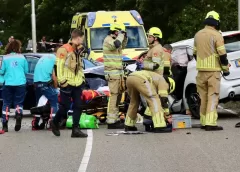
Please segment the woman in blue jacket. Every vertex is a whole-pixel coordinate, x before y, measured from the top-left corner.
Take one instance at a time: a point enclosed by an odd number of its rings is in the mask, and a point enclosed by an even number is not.
[[[28,65],[27,61],[24,56],[20,54],[21,50],[21,43],[19,40],[15,40],[11,42],[6,46],[6,54],[8,55],[3,56],[3,59],[0,71],[0,74],[3,75],[4,79],[3,92],[2,90],[3,104],[2,115],[3,131],[8,132],[8,118],[11,106],[13,103],[15,110],[15,116],[16,122],[15,127],[15,131],[19,131],[21,129],[21,125],[23,110],[23,104],[25,96],[26,90],[26,75],[28,71]]]

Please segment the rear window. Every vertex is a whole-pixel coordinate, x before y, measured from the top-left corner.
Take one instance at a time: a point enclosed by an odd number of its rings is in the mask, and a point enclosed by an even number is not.
[[[128,42],[126,48],[147,48],[147,42],[145,34],[142,26],[129,26],[131,27],[126,27],[127,31],[128,38]],[[102,50],[103,44],[103,42],[107,35],[108,35],[109,29],[108,27],[105,27],[101,28],[92,28],[91,31],[91,49],[94,50]]]
[[[240,50],[240,34],[236,34],[232,35],[226,36],[224,38],[225,46],[227,53],[238,51]]]
[[[29,70],[28,73],[33,74],[34,74],[34,70],[37,63],[39,59],[35,57],[29,56],[25,56],[28,63]]]

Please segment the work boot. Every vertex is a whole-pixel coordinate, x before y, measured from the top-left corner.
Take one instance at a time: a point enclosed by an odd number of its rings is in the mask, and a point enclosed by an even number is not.
[[[154,133],[168,133],[172,132],[172,128],[164,127],[158,127],[154,128],[153,132],[154,130]]]
[[[60,136],[59,123],[55,123],[54,120],[51,120],[50,123],[52,129],[52,133],[56,136]]]
[[[108,124],[108,129],[124,129],[124,123],[120,122],[122,121],[118,121],[112,124]]]
[[[207,126],[206,124],[205,129],[207,131],[216,131],[223,130],[223,127],[219,126]]]
[[[8,132],[8,122],[6,122],[2,124],[2,129],[4,132]]]
[[[40,130],[45,129],[43,128],[39,125],[40,119],[40,117],[34,117],[34,119],[32,121],[32,130]]]
[[[88,137],[88,135],[84,133],[79,129],[79,125],[74,125],[73,123],[72,128],[72,132],[71,137],[74,138],[84,138]]]
[[[21,127],[22,118],[22,114],[16,113],[16,117],[15,115],[16,120],[15,127],[15,131],[20,131]]]
[[[63,119],[60,123],[59,125],[61,130],[65,129],[66,127],[66,123],[67,119]]]
[[[137,127],[133,126],[129,126],[125,125],[124,127],[126,132],[129,131],[138,131]]]
[[[235,125],[236,128],[240,128],[240,122]]]
[[[145,131],[148,132],[152,132],[154,130],[153,121],[150,119],[144,119],[143,124],[145,127]]]
[[[206,128],[206,126],[201,126],[200,128],[205,130]]]

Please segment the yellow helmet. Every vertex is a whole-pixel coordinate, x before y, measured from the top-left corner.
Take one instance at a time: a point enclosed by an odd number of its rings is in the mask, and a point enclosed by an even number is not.
[[[124,24],[123,23],[119,23],[115,22],[116,23],[111,24],[110,29],[112,31],[122,31],[126,32],[126,28]]]
[[[168,77],[169,85],[169,94],[173,92],[175,89],[175,81],[170,77]]]
[[[147,33],[147,35],[153,36],[158,38],[162,39],[162,32],[159,28],[155,27],[153,27],[149,29]]]
[[[214,11],[209,11],[211,12],[208,12],[205,19],[209,18],[216,19],[214,20],[220,21],[220,17],[218,13]]]

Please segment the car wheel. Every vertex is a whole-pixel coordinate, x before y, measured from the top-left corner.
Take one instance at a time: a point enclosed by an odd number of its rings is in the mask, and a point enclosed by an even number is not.
[[[197,93],[197,89],[195,87],[191,87],[189,91],[189,93],[187,97],[187,101],[189,108],[189,109],[191,112],[193,117],[199,119],[200,117],[200,104],[201,102],[199,94]]]

